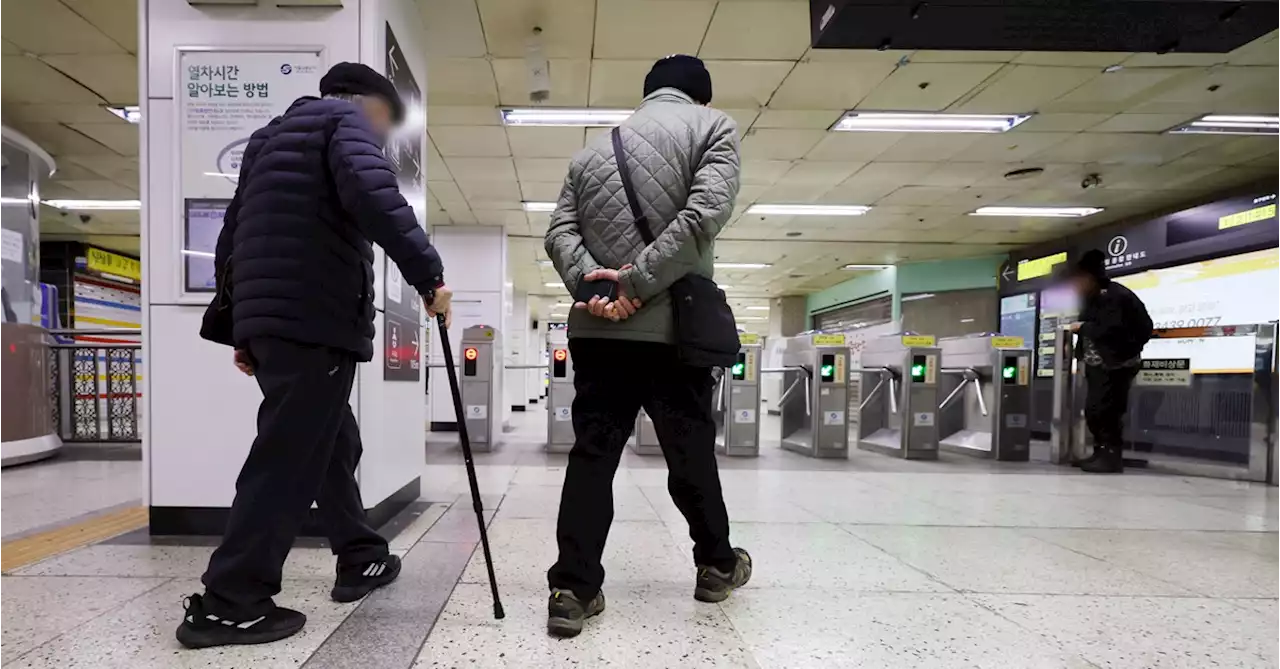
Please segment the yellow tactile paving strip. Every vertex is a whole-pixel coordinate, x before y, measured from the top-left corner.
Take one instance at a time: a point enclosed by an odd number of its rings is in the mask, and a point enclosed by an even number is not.
[[[146,526],[148,522],[147,510],[141,506],[122,509],[81,522],[3,543],[0,547],[0,571],[9,572],[52,556],[99,542],[124,533]]]

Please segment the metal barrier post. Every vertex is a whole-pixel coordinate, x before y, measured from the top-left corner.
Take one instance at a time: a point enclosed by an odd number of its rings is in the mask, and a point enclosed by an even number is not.
[[[721,396],[726,398],[724,434],[722,443],[717,444],[717,451],[729,456],[755,457],[759,455],[760,421],[759,411],[760,401],[760,362],[762,358],[763,342],[760,336],[743,334],[740,338],[742,346],[735,363],[721,379]]]

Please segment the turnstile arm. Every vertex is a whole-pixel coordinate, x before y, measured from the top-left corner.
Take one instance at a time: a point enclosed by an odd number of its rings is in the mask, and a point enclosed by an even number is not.
[[[865,397],[859,406],[859,411],[864,410],[882,388],[887,381],[889,385],[889,392],[888,397],[891,414],[898,414],[897,399],[897,378],[889,368],[885,367],[868,369],[869,368],[851,368],[851,371],[864,373],[877,372],[879,376],[879,381]]]
[[[940,404],[938,408],[941,410],[946,409],[953,401],[965,388],[968,384],[967,381],[959,384],[948,394]]]
[[[974,386],[980,411],[983,416],[988,416],[989,414],[983,395],[980,377],[973,368],[943,368],[939,371],[945,374],[963,375],[965,377],[959,385],[949,393],[939,406],[939,410],[947,408],[971,382]]]
[[[983,395],[983,390],[979,378],[976,377],[971,379],[976,391],[976,397],[981,413],[984,417],[989,415],[989,414]]]

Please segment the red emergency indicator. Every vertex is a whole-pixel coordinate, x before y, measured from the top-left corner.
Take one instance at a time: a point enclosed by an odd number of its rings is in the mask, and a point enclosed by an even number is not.
[[[477,360],[478,356],[478,348],[466,348],[464,351],[464,359],[472,361]]]
[[[554,359],[557,361],[563,361],[567,359],[567,351],[564,349],[556,349],[554,352]]]

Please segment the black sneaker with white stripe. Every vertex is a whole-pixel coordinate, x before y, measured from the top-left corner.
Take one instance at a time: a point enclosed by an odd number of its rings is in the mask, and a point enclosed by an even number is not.
[[[344,603],[359,600],[373,590],[395,581],[401,569],[401,561],[398,556],[391,554],[383,558],[365,564],[338,567],[336,581],[331,596],[334,601]]]
[[[248,645],[272,642],[292,636],[302,630],[306,622],[306,616],[301,612],[278,606],[263,615],[242,620],[221,617],[207,611],[201,594],[193,594],[184,601],[185,614],[183,622],[176,631],[176,638],[185,647],[194,649],[226,645]]]

